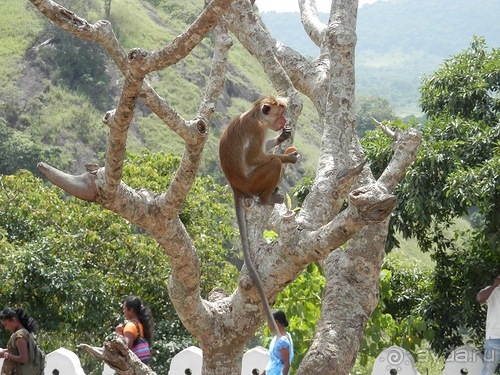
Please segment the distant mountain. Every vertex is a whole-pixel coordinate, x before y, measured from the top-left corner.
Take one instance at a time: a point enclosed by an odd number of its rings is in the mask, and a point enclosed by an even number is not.
[[[362,7],[358,12],[356,65],[357,69],[357,95],[376,95],[388,99],[399,115],[416,114],[420,112],[418,104],[418,89],[421,77],[432,73],[448,58],[468,48],[474,35],[485,37],[488,46],[496,48],[500,47],[500,23],[498,17],[500,13],[500,0],[480,0],[476,1],[464,0],[382,0]],[[319,50],[310,40],[304,31],[298,13],[284,13],[269,12],[261,14],[262,20],[276,39],[306,56],[316,57]],[[321,21],[328,21],[328,14],[320,14]]]
[[[39,16],[28,0],[0,0],[0,90],[0,127],[6,127],[27,139],[18,149],[54,151],[52,165],[75,174],[87,163],[101,164],[106,145],[106,129],[98,119],[112,107],[120,88],[121,76],[103,54],[99,46],[72,37]],[[372,95],[388,98],[398,114],[419,114],[418,89],[421,76],[437,69],[444,59],[468,47],[473,35],[484,35],[490,48],[500,45],[500,24],[496,18],[500,11],[500,0],[382,0],[360,9],[358,17],[357,76],[357,95]],[[151,5],[157,1],[127,0],[127,6],[112,7],[111,16],[117,36],[125,48],[140,47],[153,50],[185,31],[189,22],[199,14],[200,0],[168,0],[168,7]],[[256,67],[257,63],[236,40],[231,55],[225,87],[206,149],[205,170],[214,175],[220,172],[217,166],[217,141],[221,128],[231,117],[245,109],[261,93],[273,92],[269,82]],[[164,71],[151,75],[151,84],[185,118],[195,115],[210,66],[212,50],[209,39],[196,50],[195,58],[189,58]],[[133,153],[146,148],[153,152],[182,152],[183,143],[143,105],[139,105],[127,142],[127,149]],[[263,13],[262,18],[276,38],[307,56],[315,57],[319,51],[306,36],[297,13]],[[289,181],[296,181],[304,174],[311,174],[315,171],[321,135],[314,130],[318,115],[312,110],[307,110],[307,102],[301,117],[301,128],[296,134],[295,141],[304,156],[296,176],[288,177]],[[75,2],[64,0],[83,16],[101,17],[104,13],[102,0]],[[321,14],[322,19],[327,22],[327,14]]]

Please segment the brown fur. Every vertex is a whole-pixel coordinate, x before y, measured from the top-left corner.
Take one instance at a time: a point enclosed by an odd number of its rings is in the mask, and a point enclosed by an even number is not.
[[[222,169],[233,191],[235,203],[235,207],[246,266],[255,283],[262,301],[269,326],[276,335],[281,336],[279,331],[272,315],[260,278],[253,265],[250,254],[244,207],[244,198],[249,197],[257,197],[261,204],[271,205],[277,203],[282,203],[284,198],[275,192],[281,178],[282,163],[296,163],[299,155],[296,149],[289,149],[283,154],[275,154],[267,153],[265,149],[278,145],[291,136],[290,128],[286,128],[286,121],[284,114],[288,102],[287,98],[270,96],[263,98],[255,102],[250,110],[232,119],[225,129],[221,137],[219,147],[219,154]],[[267,129],[281,132],[276,138],[266,141]]]
[[[283,163],[296,163],[298,156],[297,151],[287,155],[266,153],[264,149],[267,129],[278,131],[284,129],[286,122],[284,115],[288,99],[279,97],[265,97],[255,102],[250,110],[232,119],[221,136],[219,147],[219,151],[221,166],[234,192],[259,198],[260,203],[265,204],[281,203],[283,197],[273,194],[281,178],[281,168]],[[264,106],[270,107],[269,114],[263,114]],[[276,146],[284,140],[272,142]]]

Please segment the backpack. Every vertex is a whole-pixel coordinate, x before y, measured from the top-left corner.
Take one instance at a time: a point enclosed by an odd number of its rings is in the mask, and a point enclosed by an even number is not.
[[[134,321],[132,322],[135,324],[138,335],[134,341],[131,350],[143,363],[148,364],[151,360],[151,353],[149,343],[145,338],[141,336],[139,325]]]
[[[45,354],[37,342],[36,338],[34,333],[28,333],[28,362],[20,365],[21,375],[43,375],[45,366]]]

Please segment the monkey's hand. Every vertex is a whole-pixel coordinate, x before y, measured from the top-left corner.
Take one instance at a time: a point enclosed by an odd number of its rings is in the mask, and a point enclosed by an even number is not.
[[[284,153],[286,155],[288,155],[289,161],[291,163],[295,164],[297,161],[300,155],[298,152],[297,148],[293,146],[291,146],[287,148]]]
[[[291,136],[291,127],[289,126],[284,126],[280,131],[279,135],[273,138],[267,140],[265,146],[265,150],[268,151],[275,147],[279,145],[290,138]]]
[[[280,144],[287,140],[291,137],[291,126],[287,125],[283,128],[282,127],[280,134],[279,134],[277,139],[277,143]]]

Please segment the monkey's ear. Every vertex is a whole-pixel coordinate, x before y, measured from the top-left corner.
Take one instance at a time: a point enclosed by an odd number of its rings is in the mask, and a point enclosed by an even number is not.
[[[271,106],[267,104],[264,104],[262,108],[262,113],[265,115],[269,115],[271,108]]]

